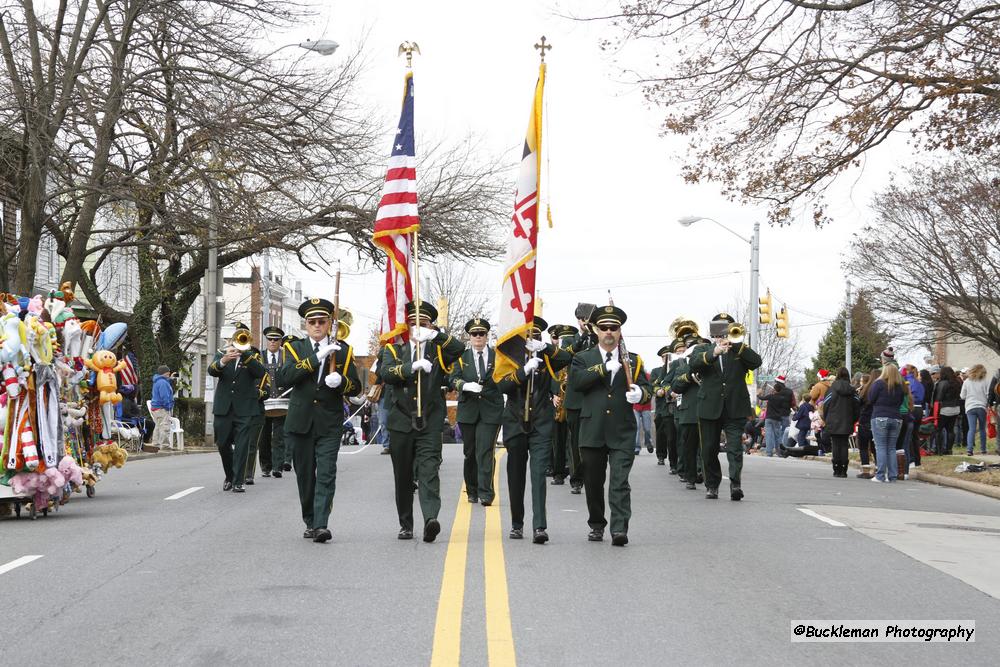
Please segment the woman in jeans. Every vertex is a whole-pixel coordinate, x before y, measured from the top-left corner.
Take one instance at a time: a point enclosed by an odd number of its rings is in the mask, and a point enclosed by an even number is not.
[[[904,399],[905,391],[899,370],[893,363],[883,366],[881,375],[871,386],[867,397],[872,409],[871,427],[874,440],[877,459],[877,468],[873,482],[890,482],[896,479],[898,472],[896,452],[896,443],[902,424],[900,409]]]
[[[859,390],[859,396],[861,400],[861,407],[857,429],[857,441],[861,462],[861,472],[856,475],[858,478],[869,479],[873,477],[871,471],[872,467],[869,462],[872,451],[873,439],[871,427],[872,415],[872,406],[868,398],[871,385],[876,378],[867,373],[862,375],[862,381]]]
[[[950,366],[943,366],[940,371],[940,378],[934,389],[934,401],[936,405],[938,415],[937,454],[942,455],[950,455],[954,446],[955,432],[955,425],[961,410],[960,405],[960,387],[954,371]]]
[[[967,454],[971,456],[974,452],[975,436],[978,431],[980,435],[981,445],[981,454],[987,454],[986,425],[986,414],[990,381],[986,376],[986,368],[981,364],[977,364],[970,368],[967,379],[962,385],[960,392],[960,398],[965,401],[965,410],[968,423],[967,448]]]

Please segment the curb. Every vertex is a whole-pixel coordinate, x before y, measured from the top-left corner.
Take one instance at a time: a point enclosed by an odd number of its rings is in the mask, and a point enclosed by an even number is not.
[[[922,471],[914,466],[910,468],[909,479],[937,485],[959,489],[1000,500],[1000,487],[967,480],[958,479],[942,475]],[[830,462],[828,457],[805,456],[799,457],[801,460],[822,461]],[[850,461],[849,468],[860,469],[860,462]]]
[[[183,451],[155,452],[147,452],[129,453],[127,461],[138,461],[157,458],[161,459],[169,457],[198,454],[217,453],[217,449],[199,448],[187,448]]]

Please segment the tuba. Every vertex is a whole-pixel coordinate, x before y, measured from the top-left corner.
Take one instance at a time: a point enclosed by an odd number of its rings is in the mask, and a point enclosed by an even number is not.
[[[673,339],[682,338],[689,334],[700,335],[698,325],[693,319],[685,316],[679,316],[672,321],[668,330],[668,335]]]
[[[737,344],[744,342],[746,333],[746,330],[744,325],[740,323],[734,323],[729,325],[727,333],[727,338],[730,343]]]
[[[232,338],[233,347],[240,352],[244,352],[250,349],[252,345],[252,336],[249,330],[241,329],[236,331]]]
[[[346,310],[341,310],[340,317],[337,322],[336,335],[337,340],[341,340],[346,341],[350,334],[350,326],[353,322],[353,316],[351,312]]]

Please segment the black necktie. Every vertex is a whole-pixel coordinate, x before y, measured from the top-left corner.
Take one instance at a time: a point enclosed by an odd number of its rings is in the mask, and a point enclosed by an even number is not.
[[[486,372],[482,350],[478,354],[478,369],[479,377],[480,381],[485,378]]]
[[[606,351],[606,362],[611,360],[612,356],[612,354],[609,350],[607,353]]]
[[[318,353],[320,346],[319,342],[317,341],[315,342],[314,343],[314,350],[317,354]]]

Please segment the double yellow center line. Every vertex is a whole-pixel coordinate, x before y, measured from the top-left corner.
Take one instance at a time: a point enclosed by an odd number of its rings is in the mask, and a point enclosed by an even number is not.
[[[472,504],[467,502],[464,490],[460,495],[446,555],[437,613],[431,661],[433,667],[460,664],[462,618]],[[485,608],[488,660],[491,666],[516,665],[511,625],[500,513],[499,469],[504,450],[495,452],[494,483],[497,501],[485,510],[484,551]]]

